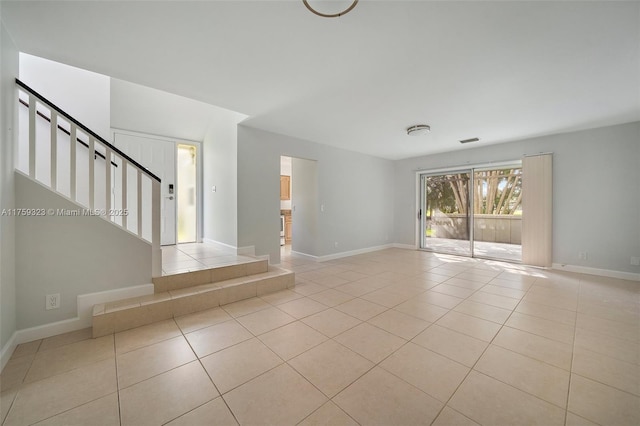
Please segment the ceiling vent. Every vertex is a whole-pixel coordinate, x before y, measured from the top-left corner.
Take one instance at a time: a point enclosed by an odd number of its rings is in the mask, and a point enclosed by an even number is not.
[[[481,139],[477,138],[469,138],[471,139],[460,140],[459,142],[462,144],[477,142]]]

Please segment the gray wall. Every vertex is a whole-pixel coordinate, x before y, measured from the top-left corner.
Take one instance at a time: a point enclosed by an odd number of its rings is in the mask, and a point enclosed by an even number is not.
[[[111,123],[112,127],[182,140],[202,141],[202,176],[203,238],[217,241],[235,247],[237,242],[237,124],[246,118],[246,115],[159,90],[120,80],[111,79]],[[216,192],[211,191],[215,184]]]
[[[4,209],[11,209],[15,207],[14,186],[14,131],[17,127],[15,114],[17,93],[15,87],[14,79],[18,76],[18,52],[12,40],[5,29],[4,24],[1,24],[0,33],[0,158],[0,211]],[[0,219],[0,349],[4,347],[16,329],[16,313],[15,246],[15,221],[13,217],[2,215]],[[2,5],[0,2],[0,20]]]
[[[203,147],[203,214],[204,222],[203,237],[209,239],[235,247],[238,247],[238,229],[237,208],[238,204],[237,167],[237,123],[242,119],[239,115],[230,112],[223,115],[217,115],[205,137]],[[216,193],[212,191],[212,186],[216,186]]]
[[[318,198],[318,184],[317,161],[296,158],[292,158],[291,187],[292,185],[292,250],[301,253],[311,254],[318,252],[318,217],[319,213]]]
[[[17,328],[22,329],[76,317],[78,295],[143,284],[151,283],[151,245],[99,217],[55,216],[48,215],[43,217],[17,217],[16,222],[16,233],[20,237],[16,240]],[[16,205],[25,208],[64,209],[76,210],[80,206],[40,185],[16,171],[15,181]],[[61,308],[45,311],[45,295],[61,293]]]
[[[478,164],[519,159],[525,154],[553,152],[553,262],[557,263],[635,273],[640,273],[640,267],[630,265],[630,256],[640,256],[640,122],[549,136],[490,146],[397,161],[395,171],[395,228],[396,242],[413,245],[415,240],[416,188],[416,170],[436,169],[469,164]],[[578,259],[578,251],[588,252],[587,261]]]
[[[324,212],[318,211],[316,251],[307,255],[322,256],[377,246],[393,242],[393,189],[394,169],[392,161],[344,150],[240,125],[238,129],[238,247],[254,246],[258,255],[269,254],[273,263],[278,263],[280,258],[279,241],[279,215],[280,210],[279,189],[280,159],[281,155],[317,161],[318,196],[317,207],[324,205]]]
[[[107,76],[24,53],[20,53],[20,79],[26,84],[96,133],[100,136],[108,140],[110,133],[110,78]]]

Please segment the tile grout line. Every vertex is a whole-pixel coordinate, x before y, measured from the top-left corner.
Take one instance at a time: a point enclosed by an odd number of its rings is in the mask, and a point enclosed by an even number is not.
[[[458,385],[449,398],[445,403],[434,420],[435,421],[452,399],[458,391],[462,385],[468,378],[472,371],[476,371],[476,372],[480,374],[485,374],[481,372],[474,369],[475,367],[486,352],[493,343],[493,342],[502,329],[504,328],[506,323],[522,301],[526,295],[533,287],[533,283],[529,288],[525,294],[511,311],[510,315],[500,327],[491,340],[482,352],[468,372]],[[489,377],[500,382],[519,390],[532,396],[542,401],[545,401],[540,398],[527,392],[517,388],[516,387],[490,376],[486,375]],[[460,413],[466,417],[468,417],[464,413]],[[565,418],[566,416],[566,407],[565,409]],[[455,408],[449,407],[456,411]]]
[[[118,372],[118,355],[116,349],[115,332],[113,335],[113,341],[114,361],[115,365],[116,383],[116,388],[118,408],[118,417],[119,425],[122,426],[122,415],[123,415],[121,406],[120,387],[120,382]]]
[[[240,424],[234,412],[232,411],[227,402],[224,398],[218,387],[209,373],[202,362],[202,359],[198,355],[193,347],[191,343],[182,329],[175,320],[174,317],[174,322],[180,331],[184,339],[196,358],[199,364],[204,371],[207,376],[214,387],[214,388],[237,423]],[[193,408],[193,409],[181,414],[180,416],[176,417],[176,419],[188,413],[193,411],[198,408],[210,402],[216,400],[215,396],[214,398],[210,400],[205,402],[199,406]],[[209,354],[204,356],[211,355]],[[174,419],[169,421],[176,420]]]
[[[569,403],[571,394],[571,390],[573,371],[573,366],[575,355],[575,342],[578,326],[578,311],[582,289],[582,281],[580,278],[578,281],[578,294],[576,306],[574,331],[573,335],[572,344],[572,351],[570,363],[569,368],[569,378],[566,396],[566,402],[565,419],[564,424],[566,426],[568,418],[569,408]]]

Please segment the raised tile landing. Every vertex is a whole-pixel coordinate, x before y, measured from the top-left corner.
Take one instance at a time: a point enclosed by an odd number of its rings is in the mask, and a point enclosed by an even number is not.
[[[154,294],[95,305],[93,313],[93,338],[99,337],[191,313],[200,311],[285,289],[295,287],[294,273],[285,269],[269,266],[267,260],[243,259],[238,263],[164,276],[153,279],[155,290]]]

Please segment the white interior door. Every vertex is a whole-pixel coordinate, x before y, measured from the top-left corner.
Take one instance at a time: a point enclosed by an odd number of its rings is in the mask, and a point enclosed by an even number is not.
[[[176,184],[176,146],[174,142],[115,132],[114,137],[115,145],[129,156],[161,179],[161,245],[172,245],[176,243]]]

